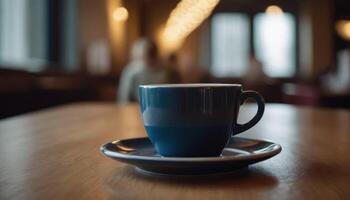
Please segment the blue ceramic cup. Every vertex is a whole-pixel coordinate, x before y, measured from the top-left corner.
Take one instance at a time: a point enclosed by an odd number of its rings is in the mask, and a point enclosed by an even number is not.
[[[264,112],[264,101],[261,95],[254,91],[242,91],[242,86],[239,84],[160,84],[158,85],[143,85],[139,86],[139,94],[141,113],[146,131],[157,152],[162,156],[177,157],[199,157],[216,156],[220,155],[225,146],[231,137],[252,127],[260,120]],[[244,124],[237,124],[237,118],[240,105],[248,98],[254,99],[258,105],[258,110],[255,116],[248,122]]]

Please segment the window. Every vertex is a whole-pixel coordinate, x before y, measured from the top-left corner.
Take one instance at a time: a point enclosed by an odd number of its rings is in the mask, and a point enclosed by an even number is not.
[[[211,31],[212,35],[211,44],[212,49],[211,58],[211,73],[215,76],[219,77],[232,76],[240,76],[244,74],[246,67],[248,63],[249,47],[249,20],[248,16],[244,14],[234,13],[221,13],[213,16],[212,23]]]
[[[213,75],[217,77],[232,77],[243,76],[249,68],[249,57],[250,47],[253,46],[257,58],[262,64],[263,70],[269,77],[290,77],[294,75],[296,70],[296,27],[294,15],[287,13],[277,13],[273,14],[259,13],[253,16],[253,27],[249,25],[250,21],[248,15],[240,13],[220,13],[213,16],[211,27],[211,66],[210,70]],[[253,41],[249,40],[253,37]]]
[[[73,67],[77,65],[78,44],[77,35],[77,2],[69,0],[61,1],[31,0],[32,1],[18,0],[0,0],[0,67],[18,69],[32,71],[40,71],[52,62],[56,64],[60,64],[64,66],[66,70],[74,70]],[[56,17],[60,17],[60,24],[54,24],[49,14],[55,15],[56,13],[50,11],[53,9],[63,12]],[[54,51],[60,59],[55,61],[48,55]],[[53,42],[60,41],[60,48],[54,47],[49,42]],[[54,31],[60,38],[58,40],[49,34]],[[56,3],[60,5],[55,7],[51,5]],[[53,30],[52,27],[58,28]]]
[[[295,72],[296,65],[295,28],[295,21],[294,17],[290,14],[286,13],[280,14],[271,14],[259,13],[254,18],[254,45],[257,58],[262,62],[264,70],[266,74],[272,77],[287,77],[292,76]]]
[[[0,3],[0,26],[1,24],[0,31],[0,60],[7,62],[15,60],[16,61],[21,61],[27,59],[28,51],[26,31],[27,26],[26,15],[27,15],[26,11],[27,2],[19,0],[2,0]]]

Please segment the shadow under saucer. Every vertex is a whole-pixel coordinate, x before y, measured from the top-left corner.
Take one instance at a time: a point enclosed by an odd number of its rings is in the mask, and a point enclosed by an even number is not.
[[[111,175],[105,178],[104,184],[105,188],[111,196],[112,199],[177,199],[190,199],[196,196],[205,194],[205,199],[215,199],[218,192],[222,194],[236,195],[243,191],[249,191],[253,192],[262,191],[261,189],[272,189],[278,185],[278,179],[262,168],[254,166],[243,168],[230,173],[191,176],[183,175],[180,176],[176,175],[153,175],[137,172],[133,167],[127,166],[123,166],[115,169]]]

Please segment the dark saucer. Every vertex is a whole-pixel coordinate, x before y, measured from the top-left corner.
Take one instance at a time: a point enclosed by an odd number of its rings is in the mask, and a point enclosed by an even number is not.
[[[119,140],[103,145],[99,150],[106,156],[119,161],[136,166],[138,172],[150,174],[192,175],[215,174],[227,173],[246,167],[249,165],[268,159],[281,152],[281,146],[272,142],[238,137],[233,137],[222,152],[221,156],[213,157],[163,157],[158,154],[157,153],[148,138],[139,138]]]

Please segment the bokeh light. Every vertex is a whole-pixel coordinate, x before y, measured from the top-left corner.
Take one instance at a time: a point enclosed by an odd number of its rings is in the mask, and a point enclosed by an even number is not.
[[[336,28],[335,26],[337,32],[339,36],[346,40],[349,40],[350,42],[350,20],[339,20],[338,22],[337,20],[336,26]]]
[[[128,18],[128,12],[126,8],[122,7],[120,7],[116,8],[113,12],[113,19],[119,22],[126,21]]]
[[[275,5],[271,5],[267,7],[265,11],[267,14],[283,14],[283,11],[279,6]]]

